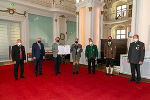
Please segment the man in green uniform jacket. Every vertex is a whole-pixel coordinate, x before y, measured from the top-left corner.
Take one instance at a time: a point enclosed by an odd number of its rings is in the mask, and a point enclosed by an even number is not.
[[[92,71],[94,75],[95,73],[95,61],[97,60],[98,56],[98,50],[96,45],[94,45],[92,40],[90,37],[89,41],[89,45],[86,46],[85,54],[86,60],[87,62],[88,60],[88,74],[91,74],[91,64],[92,62],[93,70]]]

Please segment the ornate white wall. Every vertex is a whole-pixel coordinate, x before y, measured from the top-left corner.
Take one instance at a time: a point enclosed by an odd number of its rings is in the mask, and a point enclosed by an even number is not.
[[[79,38],[80,43],[82,44],[84,48],[83,48],[85,51],[85,46],[89,44],[88,38],[92,38],[94,42],[94,44],[96,44],[98,48],[98,49],[100,53],[100,40],[102,36],[103,30],[103,14],[101,14],[101,11],[103,11],[104,2],[102,2],[99,0],[83,0],[85,1],[80,1],[80,2],[76,4],[77,10],[77,14],[76,12],[77,18],[77,35]],[[83,17],[80,11],[84,6],[85,8],[85,14],[86,12],[85,16],[86,20],[85,18],[85,23],[82,23],[84,22],[80,21],[82,16]],[[83,52],[80,62],[82,64],[87,64],[87,62],[85,60],[85,56],[84,52]],[[84,34],[81,30],[83,30],[81,26],[82,25],[84,24],[85,25],[85,37],[79,37]]]
[[[45,7],[37,5],[38,4],[31,4],[27,2],[22,2],[18,0],[13,0],[15,1],[15,5],[12,7],[15,8],[17,12],[24,13],[22,12],[27,11],[27,13],[26,17],[19,15],[16,14],[12,15],[9,14],[5,12],[0,12],[0,19],[13,21],[17,21],[21,22],[21,37],[22,35],[21,39],[23,40],[23,44],[24,44],[26,48],[26,52],[31,52],[31,48],[29,46],[29,31],[28,26],[29,28],[28,19],[28,13],[34,14],[42,16],[51,17],[53,18],[53,40],[55,40],[55,37],[60,35],[58,34],[61,32],[66,33],[67,30],[66,23],[67,20],[74,21],[76,20],[75,15],[74,17],[75,13],[73,15],[72,12],[66,11],[64,9],[64,13],[63,10],[55,9],[54,8],[52,12],[52,9],[49,9]],[[10,6],[8,0],[4,0],[0,1],[0,9],[3,10],[7,10],[5,9],[9,8],[13,6]],[[63,15],[67,17],[66,18],[62,18],[59,16]],[[45,49],[50,50],[51,50],[51,47]]]
[[[136,34],[138,34],[140,36],[140,40],[145,43],[145,47],[147,52],[145,53],[149,52],[150,52],[150,40],[149,42],[150,34],[150,15],[149,10],[150,8],[149,3],[150,5],[150,0],[133,0],[133,5],[134,3],[133,8],[133,16],[132,21],[133,21],[131,26],[132,28],[131,30],[133,35]],[[145,56],[150,56],[150,55],[145,54],[147,55]],[[149,54],[150,54],[150,53],[147,53]]]

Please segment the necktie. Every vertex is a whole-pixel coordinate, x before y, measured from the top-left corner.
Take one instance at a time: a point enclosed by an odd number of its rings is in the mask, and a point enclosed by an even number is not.
[[[77,43],[76,45],[76,56],[77,54]]]
[[[21,46],[20,49],[20,59],[23,59],[22,55]]]
[[[93,58],[92,49],[92,44],[91,47],[91,58]]]
[[[38,44],[39,48],[40,49],[41,49],[40,44]]]

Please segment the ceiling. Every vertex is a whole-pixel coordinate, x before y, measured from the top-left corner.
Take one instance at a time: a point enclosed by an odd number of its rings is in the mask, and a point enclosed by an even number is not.
[[[38,5],[50,8],[58,8],[64,10],[70,11],[71,12],[75,12],[76,10],[75,3],[76,5],[76,0],[19,0],[21,1],[34,4],[38,4]],[[15,1],[17,0],[13,0]]]

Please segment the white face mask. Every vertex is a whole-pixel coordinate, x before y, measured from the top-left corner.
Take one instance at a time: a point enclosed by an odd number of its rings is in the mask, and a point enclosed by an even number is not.
[[[21,44],[21,43],[17,43],[19,47]]]
[[[90,42],[90,45],[94,44],[92,43],[94,42]]]
[[[137,42],[139,40],[135,38],[134,40],[133,38],[134,42]]]

